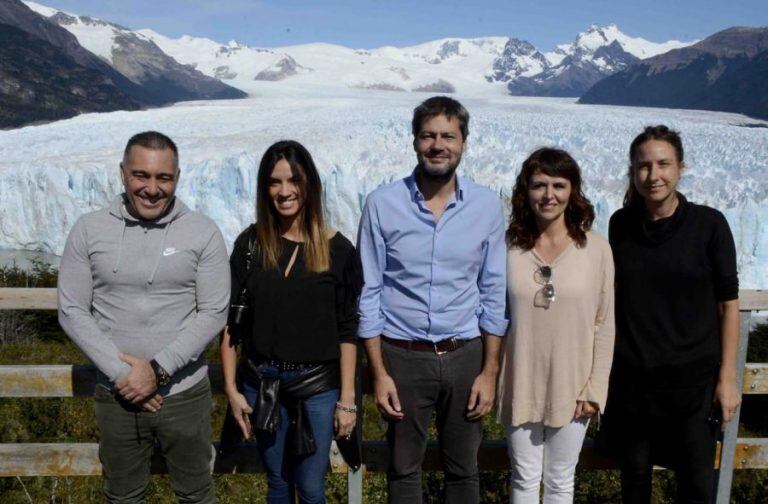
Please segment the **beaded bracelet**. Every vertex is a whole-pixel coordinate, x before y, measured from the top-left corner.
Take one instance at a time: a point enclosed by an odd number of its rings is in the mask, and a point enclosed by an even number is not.
[[[346,412],[351,413],[356,413],[357,411],[357,406],[355,405],[350,406],[342,404],[341,402],[336,402],[336,409]]]

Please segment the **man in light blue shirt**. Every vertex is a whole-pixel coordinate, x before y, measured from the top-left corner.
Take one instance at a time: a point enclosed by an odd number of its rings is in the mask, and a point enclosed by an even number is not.
[[[490,411],[494,400],[501,342],[509,321],[505,317],[506,277],[504,226],[501,203],[493,192],[455,174],[467,142],[469,115],[460,103],[448,97],[431,97],[414,110],[412,128],[418,163],[411,176],[376,189],[366,200],[359,231],[359,246],[365,282],[360,301],[359,337],[363,338],[373,379],[377,406],[389,422],[387,438],[390,449],[388,480],[390,502],[421,503],[421,469],[432,411],[436,410],[441,456],[446,473],[445,496],[447,503],[471,504],[479,501],[477,453],[482,437],[481,418]]]

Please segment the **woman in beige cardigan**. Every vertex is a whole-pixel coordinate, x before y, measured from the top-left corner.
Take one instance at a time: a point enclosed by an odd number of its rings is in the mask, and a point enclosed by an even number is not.
[[[611,250],[606,240],[589,230],[594,218],[594,208],[582,192],[580,169],[568,152],[552,148],[543,148],[534,152],[524,163],[513,190],[511,222],[508,231],[508,291],[511,322],[505,342],[499,386],[498,418],[507,428],[507,439],[512,471],[510,501],[514,503],[538,503],[540,482],[544,480],[544,504],[572,502],[575,468],[590,418],[599,413],[605,404],[614,343],[613,287],[614,271]]]

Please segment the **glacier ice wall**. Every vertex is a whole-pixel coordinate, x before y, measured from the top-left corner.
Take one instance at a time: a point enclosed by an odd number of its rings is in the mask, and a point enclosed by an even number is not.
[[[256,172],[261,155],[272,142],[288,137],[306,144],[322,173],[329,221],[349,237],[354,237],[364,197],[375,187],[409,173],[415,161],[410,130],[411,109],[424,97],[393,93],[350,90],[334,92],[266,87],[258,97],[230,102],[192,102],[150,111],[89,114],[56,123],[0,132],[0,248],[38,250],[60,254],[69,228],[81,214],[103,207],[121,189],[118,165],[125,142],[132,134],[148,129],[163,131],[176,140],[180,148],[182,172],[178,194],[186,203],[216,220],[229,243],[253,219]],[[736,238],[742,287],[768,288],[768,129],[741,127],[750,120],[740,115],[692,111],[577,105],[566,99],[500,97],[487,99],[469,98],[462,100],[471,113],[469,144],[459,171],[507,199],[522,161],[534,148],[550,144],[568,150],[582,166],[587,192],[597,211],[596,230],[605,234],[609,215],[620,206],[626,184],[626,159],[629,142],[645,125],[664,123],[683,132],[687,165],[680,189],[692,200],[723,210]]]

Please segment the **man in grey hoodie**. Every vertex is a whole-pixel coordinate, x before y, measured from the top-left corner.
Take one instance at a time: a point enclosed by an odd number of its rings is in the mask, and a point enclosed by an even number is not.
[[[212,453],[210,417],[212,405],[206,362],[202,352],[226,323],[230,286],[228,257],[220,231],[210,219],[187,208],[174,194],[179,177],[178,153],[175,143],[163,134],[149,131],[132,136],[126,147],[120,171],[125,190],[108,208],[81,216],[70,232],[61,261],[58,284],[59,322],[65,331],[98,369],[95,397],[97,422],[101,435],[99,453],[105,476],[104,494],[108,502],[143,502],[149,482],[150,457],[158,440],[179,502],[216,502],[210,470]]]

